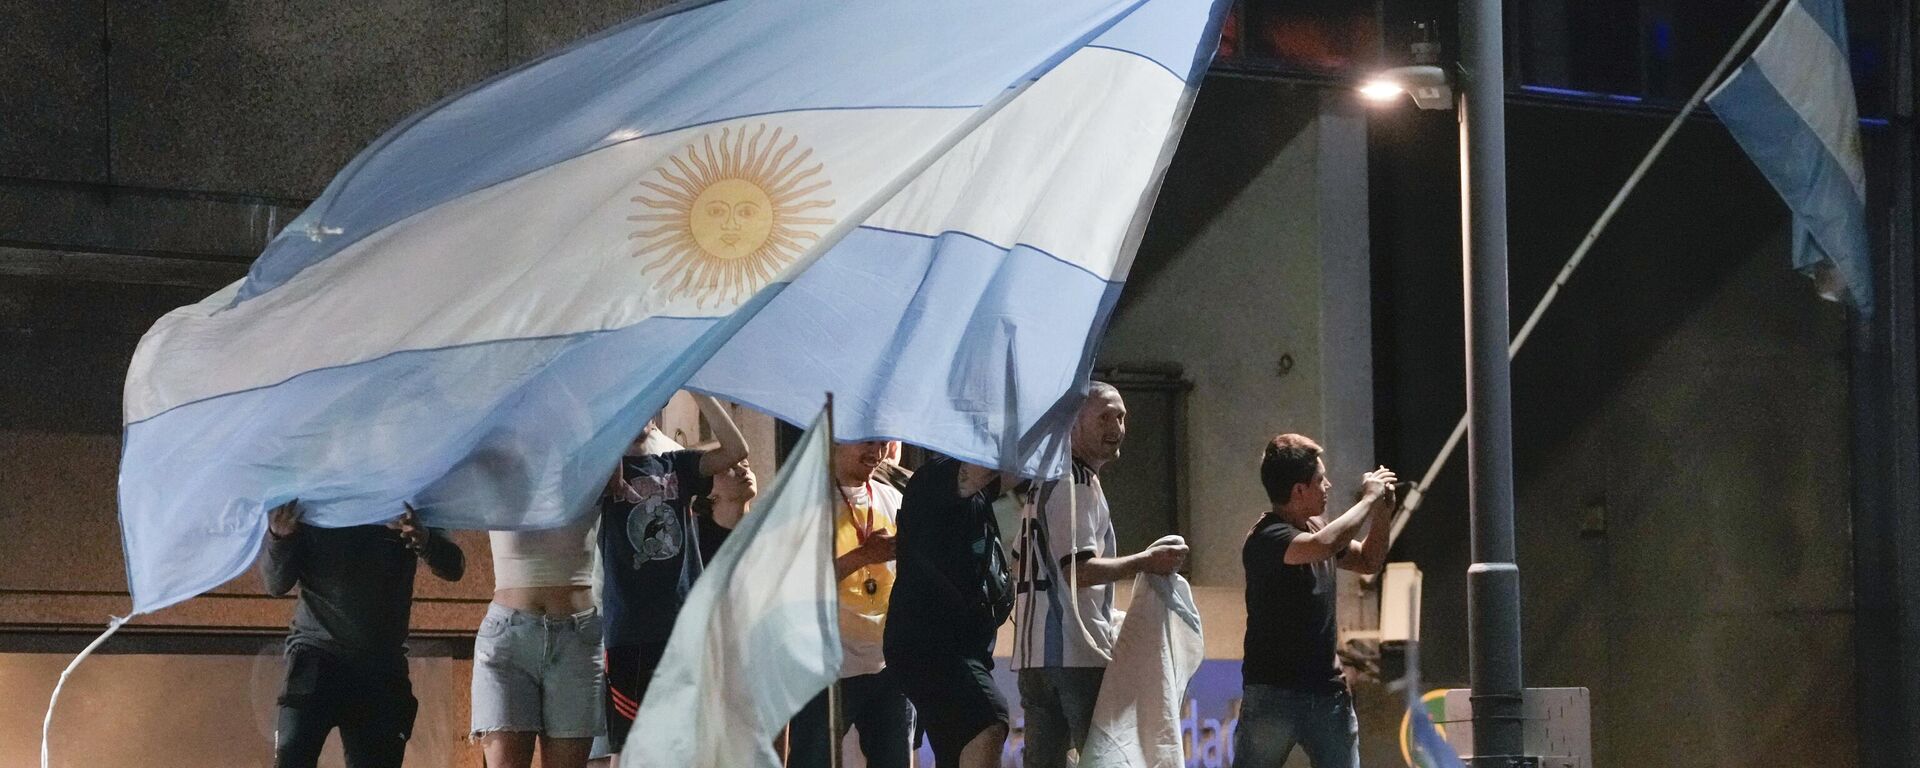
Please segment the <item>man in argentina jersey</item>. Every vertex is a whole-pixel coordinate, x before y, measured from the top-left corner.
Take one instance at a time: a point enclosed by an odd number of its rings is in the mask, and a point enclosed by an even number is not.
[[[1112,583],[1145,572],[1171,575],[1184,564],[1188,547],[1180,544],[1157,545],[1131,555],[1119,555],[1111,515],[1099,481],[1099,471],[1118,456],[1126,432],[1126,408],[1117,388],[1096,380],[1079,410],[1072,432],[1072,485],[1057,480],[1044,483],[1033,497],[1034,512],[1025,516],[1019,544],[1017,598],[1014,615],[1017,638],[1012,660],[1026,717],[1024,763],[1027,768],[1068,766],[1068,753],[1083,745],[1118,628],[1113,615]]]

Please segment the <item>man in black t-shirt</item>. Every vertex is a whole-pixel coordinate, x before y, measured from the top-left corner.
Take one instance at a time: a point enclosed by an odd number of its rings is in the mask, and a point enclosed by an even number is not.
[[[921,467],[907,484],[897,523],[897,568],[882,645],[887,666],[912,704],[935,753],[938,768],[981,768],[998,765],[1007,733],[1008,705],[991,679],[993,645],[998,627],[1007,619],[1013,604],[1010,573],[991,504],[999,495],[999,474],[991,470],[941,457]]]
[[[665,649],[677,615],[695,580],[740,518],[755,491],[753,475],[745,466],[748,445],[724,408],[710,396],[695,397],[720,443],[713,451],[686,450],[625,456],[600,502],[599,540],[604,584],[603,599],[607,734],[612,754],[622,750],[649,683]],[[695,503],[710,497],[711,504]]]
[[[1235,765],[1250,768],[1279,768],[1297,743],[1303,748],[1314,768],[1358,768],[1357,719],[1336,654],[1336,567],[1363,573],[1378,573],[1385,561],[1394,500],[1395,473],[1382,467],[1363,475],[1361,500],[1330,522],[1325,516],[1329,483],[1319,445],[1302,435],[1286,434],[1275,437],[1264,450],[1260,476],[1272,506],[1255,524],[1244,545],[1247,621],[1243,658],[1243,701],[1235,738]]]

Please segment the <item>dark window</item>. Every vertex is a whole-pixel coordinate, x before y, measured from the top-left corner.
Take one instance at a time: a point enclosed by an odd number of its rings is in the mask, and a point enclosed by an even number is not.
[[[1677,107],[1692,94],[1767,0],[1509,0],[1505,6],[1510,90],[1537,97]],[[1397,0],[1390,6],[1380,0],[1237,0],[1224,23],[1215,68],[1354,80],[1375,69],[1409,62],[1407,48],[1416,22],[1435,22],[1452,58],[1456,4],[1431,0]],[[1890,113],[1890,54],[1893,0],[1846,0],[1852,69],[1862,117],[1877,121]]]
[[[1508,4],[1509,57],[1516,87],[1522,92],[1540,96],[1673,105],[1684,104],[1763,6],[1766,0],[1615,0],[1597,3],[1580,0],[1521,0]],[[1888,65],[1887,61],[1889,0],[1848,0],[1849,51],[1861,115],[1870,118],[1888,113]]]
[[[1346,0],[1238,0],[1223,25],[1216,65],[1221,67],[1281,71],[1313,75],[1349,76],[1375,67],[1380,59],[1379,2]]]

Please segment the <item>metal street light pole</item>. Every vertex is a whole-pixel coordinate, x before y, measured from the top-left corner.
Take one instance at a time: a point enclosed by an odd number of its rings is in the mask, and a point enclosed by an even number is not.
[[[1470,664],[1475,768],[1516,765],[1524,754],[1518,570],[1515,559],[1512,428],[1510,393],[1504,97],[1503,17],[1501,0],[1460,0],[1460,140],[1469,427],[1468,449],[1473,562],[1468,571]]]

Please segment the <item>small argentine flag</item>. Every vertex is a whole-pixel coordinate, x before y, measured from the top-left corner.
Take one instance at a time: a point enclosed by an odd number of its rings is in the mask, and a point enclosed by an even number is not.
[[[1792,210],[1794,222],[1794,266],[1818,281],[1823,297],[1850,300],[1864,316],[1872,314],[1872,275],[1865,216],[1865,179],[1854,90],[1849,68],[1846,24],[1841,0],[1789,0],[1776,23],[1751,57],[1707,98],[1709,104]]]
[[[757,502],[721,548],[688,595],[632,728],[646,736],[629,739],[619,764],[652,768],[777,768],[781,763],[772,748],[774,738],[806,703],[837,679],[842,662],[833,549],[835,487],[830,476],[831,417],[823,412],[798,441],[769,493]]]

